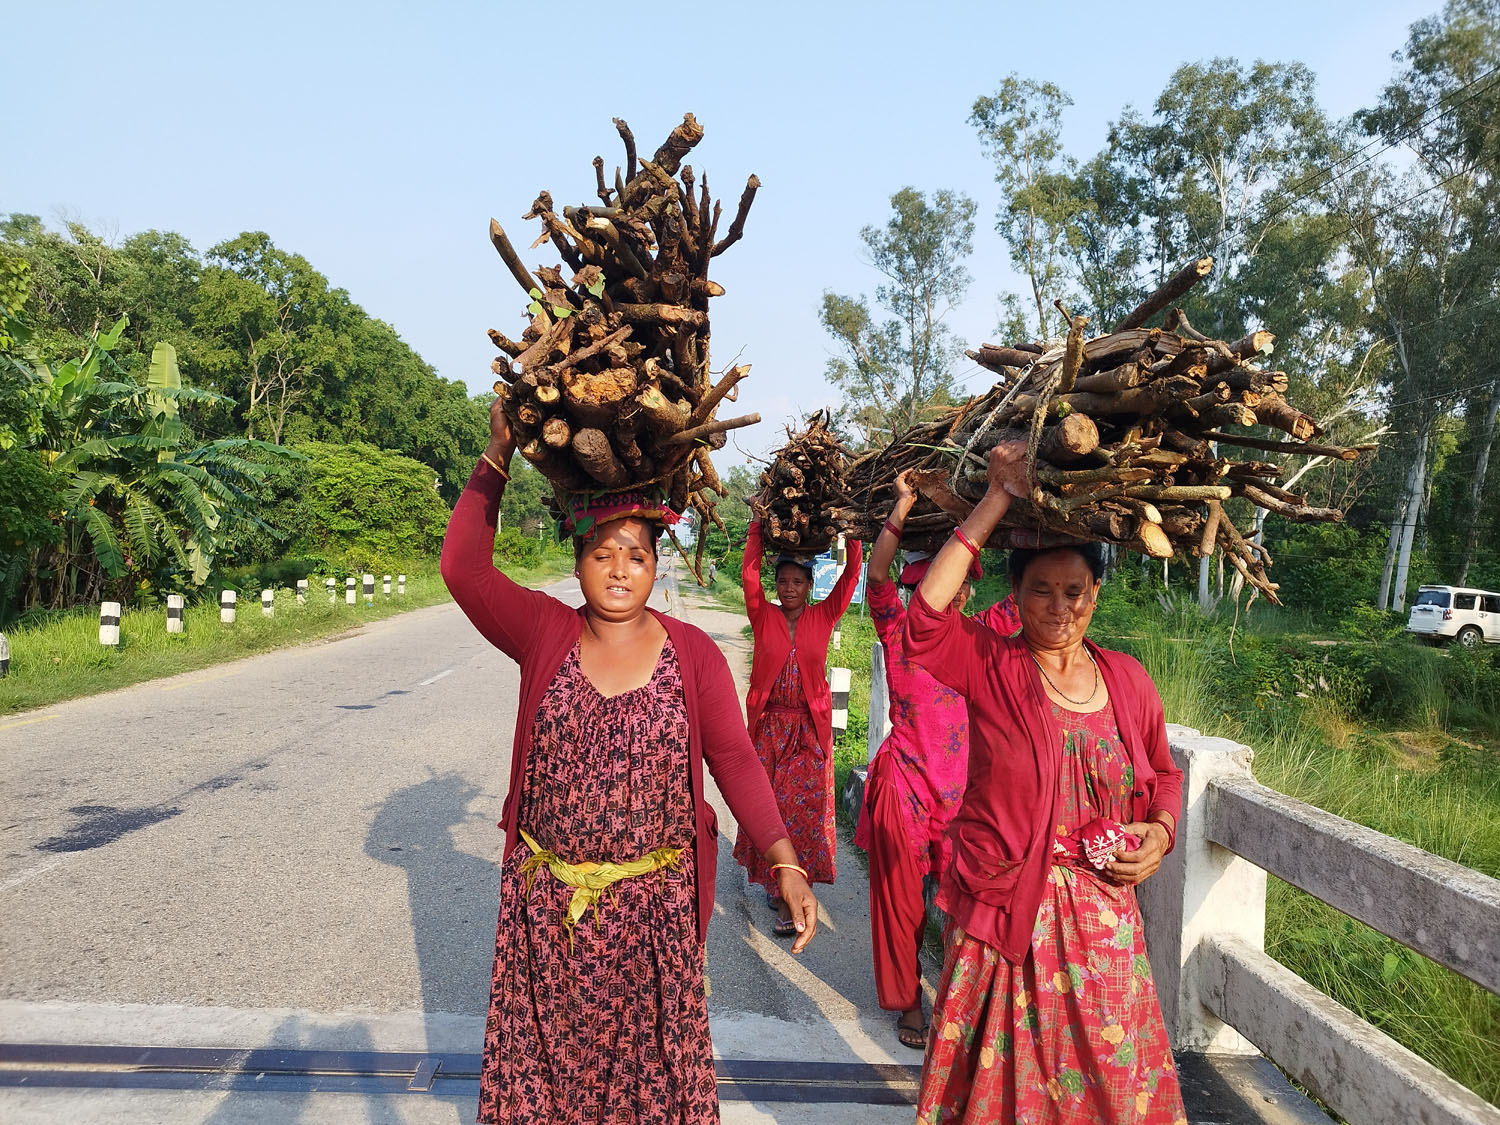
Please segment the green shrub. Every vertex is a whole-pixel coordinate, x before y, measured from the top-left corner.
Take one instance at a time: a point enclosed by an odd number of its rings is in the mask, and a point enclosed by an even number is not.
[[[310,442],[296,448],[308,459],[299,465],[296,478],[283,478],[276,487],[277,495],[266,522],[291,536],[284,550],[288,556],[321,557],[332,569],[381,572],[401,568],[411,560],[435,558],[439,551],[450,512],[434,487],[435,475],[430,467],[394,452],[359,443],[343,446]]]

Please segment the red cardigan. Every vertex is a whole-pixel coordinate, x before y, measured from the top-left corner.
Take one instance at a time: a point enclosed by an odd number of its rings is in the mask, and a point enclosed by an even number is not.
[[[517,585],[493,566],[492,556],[504,479],[481,459],[453,511],[442,550],[441,573],[456,602],[484,637],[521,665],[520,698],[514,735],[510,779],[500,825],[506,832],[504,854],[508,856],[519,840],[517,816],[537,710],[567,656],[579,639],[586,614],[546,594]],[[767,778],[747,734],[730,670],[721,651],[702,630],[652,610],[672,641],[681,669],[690,735],[689,770],[697,829],[693,846],[696,860],[698,936],[704,942],[712,913],[717,857],[717,818],[704,796],[704,760],[743,830],[761,853],[787,835]],[[632,859],[636,857],[580,857],[570,859]]]
[[[907,607],[905,655],[967,699],[969,714],[969,771],[962,804],[949,829],[954,855],[940,886],[937,902],[963,929],[991,945],[1014,964],[1021,964],[1028,951],[1051,862],[1051,841],[1056,821],[1060,747],[1037,669],[1023,638],[1006,638],[955,612],[933,610],[917,591]],[[1144,822],[1152,812],[1165,811],[1180,820],[1182,774],[1170,757],[1161,699],[1145,669],[1131,656],[1102,649],[1086,641],[1100,668],[1135,775],[1131,820]]]
[[[831,636],[857,588],[862,558],[862,546],[857,540],[849,547],[845,567],[827,599],[805,608],[797,622],[797,660],[802,686],[820,746],[827,752],[832,748],[832,697],[827,681],[826,660]],[[751,522],[742,561],[742,585],[754,640],[751,675],[746,700],[749,730],[753,732],[792,647],[791,631],[779,606],[767,602],[760,575],[763,549],[760,523]]]

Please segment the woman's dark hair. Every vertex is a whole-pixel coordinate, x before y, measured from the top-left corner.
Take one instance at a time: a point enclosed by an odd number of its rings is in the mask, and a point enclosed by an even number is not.
[[[782,569],[789,566],[794,567],[804,572],[809,582],[814,581],[814,572],[811,566],[791,558],[786,558],[778,561],[775,567],[774,574],[778,579]]]
[[[1046,555],[1062,552],[1074,552],[1082,557],[1096,582],[1102,581],[1105,569],[1103,549],[1100,544],[1092,542],[1082,542],[1064,546],[1036,549],[1011,549],[1007,561],[1007,571],[1012,591],[1018,591],[1026,570],[1032,562]]]
[[[659,561],[658,539],[662,533],[662,527],[658,524],[641,516],[632,516],[624,518],[636,520],[645,524],[648,530],[647,537],[655,560]],[[582,555],[597,534],[597,527],[595,533],[587,538],[577,536],[573,536],[573,546],[576,566],[581,564]]]

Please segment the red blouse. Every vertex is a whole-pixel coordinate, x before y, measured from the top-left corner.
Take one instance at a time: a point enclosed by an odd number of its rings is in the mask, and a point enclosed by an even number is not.
[[[1060,750],[1048,699],[1026,643],[1019,637],[1005,638],[954,611],[933,610],[917,590],[909,602],[904,640],[906,656],[967,699],[969,714],[968,782],[950,831],[954,855],[938,892],[938,903],[966,931],[994,947],[1012,963],[1021,964],[1027,953],[1050,866],[1052,837],[1058,820]],[[1144,821],[1158,810],[1180,819],[1182,774],[1170,758],[1161,699],[1145,669],[1133,658],[1086,642],[1103,676],[1134,775],[1128,810],[1131,821]]]
[[[510,780],[500,825],[506,831],[505,856],[516,846],[518,805],[538,709],[568,653],[579,640],[586,611],[571,608],[549,595],[517,585],[493,566],[492,558],[504,478],[481,459],[453,511],[442,550],[441,573],[456,602],[484,637],[521,665],[520,699],[513,742]],[[703,630],[653,611],[671,638],[681,669],[690,733],[689,770],[697,828],[695,842],[699,939],[705,941],[713,903],[717,855],[717,818],[704,796],[704,761],[740,825],[761,853],[787,835],[767,778],[745,728],[733,679],[723,654]]]
[[[797,660],[803,692],[810,710],[819,745],[826,751],[832,748],[832,697],[827,681],[826,660],[832,633],[849,605],[858,583],[862,560],[862,544],[855,540],[848,548],[846,565],[827,598],[804,609],[797,622]],[[775,682],[785,664],[793,646],[790,629],[779,606],[771,604],[765,596],[760,574],[763,549],[760,523],[754,520],[750,525],[742,562],[742,586],[754,639],[751,675],[746,700],[749,729],[753,732]]]

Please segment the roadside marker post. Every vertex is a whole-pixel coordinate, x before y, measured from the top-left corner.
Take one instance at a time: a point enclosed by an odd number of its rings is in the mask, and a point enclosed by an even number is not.
[[[179,594],[168,594],[167,599],[167,608],[166,629],[167,633],[181,635],[184,630],[183,612],[184,608],[184,597]]]
[[[222,590],[220,600],[220,619],[222,624],[234,624],[236,617],[236,605],[237,595],[235,590]]]
[[[100,604],[99,644],[107,646],[118,646],[120,637],[121,603],[112,601],[105,601]]]

